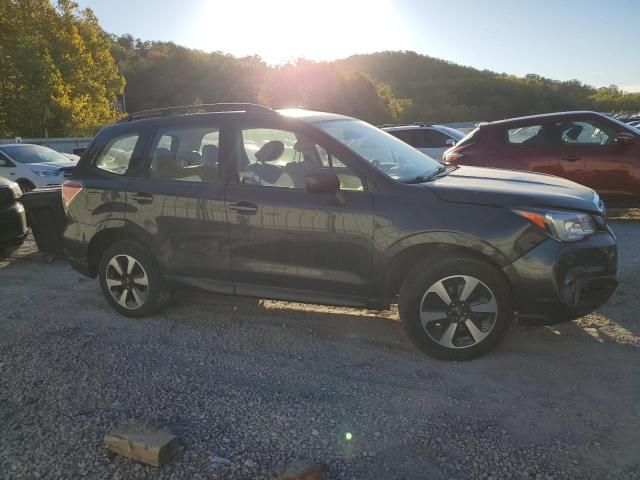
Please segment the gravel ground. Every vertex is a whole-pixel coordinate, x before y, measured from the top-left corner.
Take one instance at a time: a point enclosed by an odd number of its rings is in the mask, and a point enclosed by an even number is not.
[[[640,296],[640,222],[614,223],[621,247],[621,285],[611,302],[595,314],[555,327],[514,326],[497,352],[470,363],[442,363],[419,354],[405,337],[395,312],[377,312],[226,297],[180,290],[177,301],[162,313],[144,320],[130,320],[114,313],[102,297],[96,281],[82,277],[63,262],[46,263],[31,241],[0,262],[0,478],[226,479],[266,477],[279,464],[301,456],[327,465],[326,478],[364,479],[571,478],[640,479]],[[109,454],[101,444],[105,432],[132,423],[166,428],[178,435],[185,450],[160,470]],[[211,464],[214,456],[228,458],[232,464],[218,468]]]

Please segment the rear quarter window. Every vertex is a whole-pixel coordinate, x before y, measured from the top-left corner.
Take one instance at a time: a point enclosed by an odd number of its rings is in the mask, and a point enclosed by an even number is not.
[[[131,133],[111,139],[101,150],[96,159],[94,164],[96,168],[113,174],[124,175],[128,170],[132,156],[139,139],[139,133]]]

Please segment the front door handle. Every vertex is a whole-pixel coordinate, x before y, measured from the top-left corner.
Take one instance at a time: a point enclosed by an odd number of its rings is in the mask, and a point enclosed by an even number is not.
[[[569,162],[575,162],[580,160],[580,157],[576,155],[566,155],[568,156],[562,157],[562,160]]]
[[[134,194],[133,193],[132,198],[133,200],[140,204],[151,204],[153,201],[153,195],[149,193],[143,192],[138,192]]]
[[[229,205],[229,209],[235,211],[239,214],[250,215],[254,215],[257,213],[258,207],[257,205],[246,201],[240,201],[242,202],[234,203]]]

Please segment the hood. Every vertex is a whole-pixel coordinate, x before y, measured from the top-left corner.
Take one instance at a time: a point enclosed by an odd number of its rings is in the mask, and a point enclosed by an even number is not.
[[[25,163],[21,165],[31,168],[49,169],[53,170],[64,169],[77,166],[77,161],[70,160],[66,162],[52,162],[30,163]]]
[[[559,209],[579,210],[601,213],[600,206],[594,203],[594,191],[584,186],[562,178],[550,175],[520,171],[466,166],[462,166],[445,176],[424,184],[428,188],[433,189],[434,193],[444,200],[450,202],[498,205],[509,207],[549,207]]]

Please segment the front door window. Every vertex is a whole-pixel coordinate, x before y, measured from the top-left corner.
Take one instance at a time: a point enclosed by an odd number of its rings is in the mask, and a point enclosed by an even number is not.
[[[324,148],[318,145],[302,134],[284,130],[261,128],[248,128],[240,131],[238,141],[240,147],[237,162],[240,183],[244,184],[296,189],[305,189],[305,180],[308,175],[330,172],[336,173],[341,181],[341,189],[348,190],[364,190],[363,182],[352,170]]]

